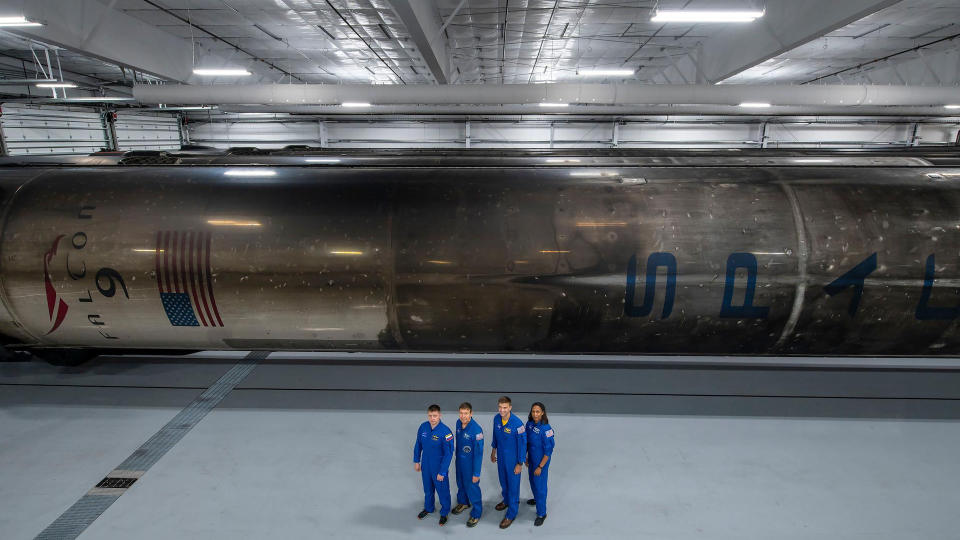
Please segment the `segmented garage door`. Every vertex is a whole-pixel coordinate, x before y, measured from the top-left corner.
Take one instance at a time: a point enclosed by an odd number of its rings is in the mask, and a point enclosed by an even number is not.
[[[139,113],[120,111],[115,125],[118,150],[162,150],[179,149],[181,143],[179,122],[176,116],[168,113]]]
[[[97,151],[108,146],[107,137],[99,112],[95,109],[75,107],[40,106],[10,103],[3,103],[0,123],[8,155],[86,154]]]

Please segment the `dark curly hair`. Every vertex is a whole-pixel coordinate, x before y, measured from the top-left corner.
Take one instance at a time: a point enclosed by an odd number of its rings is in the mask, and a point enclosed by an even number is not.
[[[541,423],[546,424],[550,424],[547,415],[547,410],[545,406],[542,402],[534,402],[531,406],[531,410],[528,416],[528,421],[534,422],[534,419],[532,415],[532,411],[533,407],[540,407],[543,412],[541,419]]]

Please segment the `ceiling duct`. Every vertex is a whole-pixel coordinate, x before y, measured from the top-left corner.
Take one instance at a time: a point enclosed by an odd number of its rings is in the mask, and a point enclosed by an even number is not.
[[[429,106],[462,105],[525,105],[536,108],[540,103],[564,103],[593,106],[713,105],[732,106],[752,102],[769,104],[774,107],[801,107],[807,110],[842,108],[854,112],[856,107],[939,107],[957,101],[957,88],[927,86],[803,85],[666,85],[556,83],[552,84],[480,85],[337,85],[313,84],[223,85],[135,85],[134,97],[142,103],[193,105],[203,104],[292,106],[297,105],[338,105],[344,102],[368,102],[374,105],[418,105],[428,110]]]
[[[595,117],[607,116],[654,115],[674,116],[681,115],[708,115],[750,117],[793,116],[844,116],[949,117],[960,116],[959,111],[946,109],[941,106],[907,106],[903,107],[877,106],[840,107],[774,106],[760,110],[725,105],[581,105],[554,111],[545,110],[534,105],[378,105],[360,110],[329,105],[221,105],[217,109],[222,112],[247,113],[277,113],[356,117],[360,115],[397,115],[492,116],[516,115],[572,118],[586,116]],[[206,111],[188,111],[200,115]]]

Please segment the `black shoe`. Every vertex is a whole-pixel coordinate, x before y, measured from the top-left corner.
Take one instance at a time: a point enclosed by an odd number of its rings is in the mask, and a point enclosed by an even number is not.
[[[427,510],[423,510],[418,514],[417,518],[422,520],[424,518],[431,513],[426,511]]]
[[[532,498],[526,501],[526,504],[529,505],[533,506],[536,505],[536,500]]]
[[[540,516],[536,517],[534,524],[536,526],[541,526],[545,520],[546,519],[546,515],[542,516]]]
[[[464,510],[469,508],[472,506],[469,504],[458,504],[453,508],[451,512],[456,515],[458,515],[464,511]]]
[[[439,520],[439,524],[440,526],[444,526],[447,522],[448,521],[448,517],[446,516],[441,516]]]
[[[501,511],[505,510],[508,506],[505,502],[502,501],[496,505],[495,508],[497,511]]]
[[[479,518],[476,518],[470,517],[466,523],[466,526],[471,528],[476,526],[479,521]]]

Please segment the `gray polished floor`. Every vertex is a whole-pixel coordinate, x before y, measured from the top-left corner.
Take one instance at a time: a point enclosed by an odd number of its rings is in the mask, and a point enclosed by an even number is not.
[[[406,359],[402,362],[272,355],[88,528],[81,538],[412,538],[457,535],[538,535],[569,538],[953,538],[960,492],[955,486],[960,468],[955,452],[960,443],[960,373],[949,369],[832,370],[809,367],[785,370],[608,362],[595,365]],[[236,362],[242,354],[160,359],[102,358],[83,368],[54,368],[38,363],[0,364],[0,530],[3,538],[32,538]],[[510,392],[522,414],[534,398],[547,403],[558,440],[551,473],[547,524],[533,528],[533,509],[523,506],[517,524],[500,532],[495,470],[487,460],[481,482],[485,504],[484,520],[475,530],[464,529],[462,515],[440,529],[433,516],[421,522],[414,517],[422,505],[419,477],[410,464],[413,435],[429,402],[439,402],[451,427],[457,402],[470,398],[487,432],[499,392]],[[525,482],[520,497],[530,496]]]

